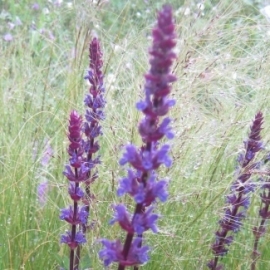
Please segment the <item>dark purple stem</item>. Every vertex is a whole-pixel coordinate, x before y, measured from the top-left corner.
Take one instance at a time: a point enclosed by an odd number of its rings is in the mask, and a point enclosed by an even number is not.
[[[71,248],[70,251],[70,270],[75,270],[74,267],[74,258],[75,252],[73,248]],[[77,201],[74,201],[73,206],[74,211],[73,218],[74,223],[76,220],[78,205]],[[71,230],[71,238],[75,243],[76,229],[77,226],[73,224]],[[76,178],[78,178],[78,172],[77,168],[74,169]],[[77,189],[79,187],[79,183],[77,183],[75,185]]]
[[[79,269],[80,257],[80,246],[79,244],[77,248],[75,253],[73,249],[71,249],[70,253],[70,257],[71,255],[73,259],[72,262],[72,269],[70,265],[70,270],[75,270]],[[74,201],[74,213],[73,220],[75,221],[77,213],[78,205],[77,201]],[[76,225],[72,225],[72,239],[76,240],[75,239],[76,231]],[[77,189],[79,187],[79,183],[77,183],[75,185]],[[77,177],[77,170],[75,167],[75,174]],[[75,260],[74,264],[73,265],[74,258]],[[75,259],[74,257],[75,255]],[[71,261],[71,258],[70,259]]]

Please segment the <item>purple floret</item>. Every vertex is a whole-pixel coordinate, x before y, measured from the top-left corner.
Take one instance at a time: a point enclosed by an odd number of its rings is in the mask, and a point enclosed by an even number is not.
[[[149,247],[147,246],[140,247],[137,245],[141,242],[141,238],[137,238],[132,242],[129,255],[125,259],[122,253],[123,246],[119,240],[113,241],[109,241],[106,239],[102,239],[101,242],[104,248],[99,252],[99,255],[100,259],[104,261],[104,265],[107,266],[114,262],[118,262],[125,266],[129,266],[141,264],[145,263],[149,260],[148,255]]]
[[[63,220],[64,220],[73,225],[84,224],[86,223],[88,215],[88,213],[85,208],[85,206],[78,208],[77,209],[76,214],[74,214],[74,210],[72,206],[68,207],[70,208],[61,209],[60,219]]]
[[[61,236],[60,242],[63,243],[67,244],[73,251],[78,245],[86,243],[86,239],[83,233],[79,231],[79,232],[76,233],[74,239],[73,238],[71,232],[67,231],[66,234],[62,235]]]

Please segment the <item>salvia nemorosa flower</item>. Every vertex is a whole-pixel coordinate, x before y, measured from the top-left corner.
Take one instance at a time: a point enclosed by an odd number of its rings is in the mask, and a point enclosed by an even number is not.
[[[100,121],[104,120],[105,116],[103,111],[105,106],[104,94],[105,90],[103,82],[103,78],[102,67],[103,63],[102,58],[102,54],[99,41],[97,38],[93,38],[90,43],[89,50],[89,57],[90,61],[88,73],[85,77],[89,82],[90,86],[89,91],[85,98],[84,102],[87,108],[86,110],[85,119],[82,130],[84,134],[83,144],[84,158],[85,162],[90,169],[85,171],[83,166],[82,169],[82,175],[84,171],[87,176],[85,183],[85,191],[83,199],[83,203],[85,204],[85,211],[89,214],[89,207],[90,201],[93,196],[90,191],[90,184],[93,183],[98,176],[96,168],[96,165],[100,163],[100,159],[97,153],[99,149],[98,136],[102,135]],[[76,251],[76,260],[78,266],[80,257],[80,245]],[[87,217],[86,222],[82,224],[82,230],[84,234],[87,228],[92,227],[87,224]]]
[[[70,182],[68,192],[73,201],[73,205],[67,208],[61,210],[60,218],[71,224],[72,229],[61,237],[61,242],[68,244],[71,250],[70,257],[70,269],[78,267],[80,259],[80,245],[86,242],[85,235],[89,213],[89,201],[91,197],[90,189],[90,185],[97,177],[97,172],[93,171],[96,165],[100,163],[99,157],[94,155],[99,149],[97,137],[102,134],[101,130],[100,121],[104,119],[103,109],[105,105],[103,94],[104,94],[103,77],[101,69],[102,67],[102,55],[98,39],[94,38],[91,42],[89,47],[90,67],[86,78],[91,85],[88,93],[84,101],[87,106],[84,123],[81,116],[74,111],[70,114],[69,127],[69,133],[68,137],[70,142],[68,152],[70,157],[69,162],[65,169],[64,174]],[[81,189],[80,183],[86,184],[85,192]],[[83,206],[79,206],[79,201],[83,201]]]
[[[91,171],[88,171],[88,178],[86,182],[86,196],[91,199],[90,188],[90,184],[97,178],[97,174],[96,170],[93,174],[93,168],[97,164],[101,162],[98,156],[94,157],[94,155],[99,149],[99,144],[97,140],[98,136],[102,135],[100,121],[104,119],[104,112],[103,112],[105,105],[104,94],[105,90],[103,82],[103,78],[102,67],[103,63],[102,58],[102,54],[99,41],[97,38],[93,38],[90,44],[89,49],[89,53],[90,63],[88,73],[85,77],[90,83],[90,87],[89,92],[86,96],[84,102],[87,107],[85,116],[85,120],[83,128],[84,134],[85,134],[84,147],[87,162],[92,165]]]
[[[40,207],[44,207],[47,201],[48,191],[49,188],[47,179],[45,180],[38,185],[37,190],[37,195]]]
[[[254,161],[255,156],[263,147],[260,134],[263,122],[263,116],[261,112],[257,113],[253,122],[250,128],[251,130],[248,138],[244,143],[245,150],[244,153],[239,155],[238,160],[238,166],[236,172],[236,180],[231,187],[231,193],[226,198],[227,208],[226,206],[223,218],[219,222],[220,227],[216,234],[216,240],[212,246],[212,250],[215,258],[209,262],[208,265],[209,269],[216,270],[224,269],[222,265],[218,263],[219,257],[223,256],[227,254],[229,245],[231,245],[234,239],[233,233],[237,233],[241,228],[243,219],[246,217],[246,211],[250,203],[250,192],[254,191],[255,185],[249,181],[252,175],[252,171],[258,167],[259,163]]]
[[[48,197],[49,187],[49,182],[46,176],[46,168],[50,167],[50,162],[53,156],[53,150],[48,139],[45,139],[44,144],[45,142],[45,146],[43,152],[42,150],[42,155],[40,161],[41,169],[37,171],[37,176],[36,176],[39,180],[40,181],[37,187],[37,197],[39,204],[40,207],[44,207],[46,205]],[[33,154],[33,158],[36,159],[37,155],[37,151],[38,143],[36,142],[34,143]]]
[[[252,259],[251,270],[255,270],[256,268],[256,263],[259,257],[260,257],[260,253],[258,249],[260,238],[261,238],[265,235],[266,231],[266,224],[268,219],[270,219],[270,185],[269,172],[267,171],[264,176],[260,178],[261,188],[261,192],[260,196],[261,200],[261,206],[259,211],[260,221],[260,225],[253,228],[254,242],[252,255]],[[266,160],[267,161],[269,161],[269,154]]]
[[[175,43],[175,27],[172,15],[172,10],[170,6],[165,5],[158,14],[157,24],[152,33],[153,37],[153,45],[149,52],[151,56],[150,61],[150,70],[145,76],[146,83],[144,87],[145,99],[137,103],[137,109],[143,113],[144,117],[141,121],[138,129],[144,144],[140,149],[130,143],[125,147],[125,151],[120,161],[120,165],[130,164],[131,168],[127,171],[127,176],[120,180],[118,191],[119,196],[126,194],[132,196],[136,204],[135,209],[132,215],[126,206],[122,204],[114,206],[115,214],[110,223],[118,223],[127,234],[123,245],[120,240],[113,241],[109,241],[105,239],[101,240],[103,247],[99,254],[100,258],[104,261],[104,265],[107,266],[114,262],[118,263],[118,270],[125,269],[126,266],[136,266],[144,263],[148,261],[148,256],[149,246],[143,246],[143,233],[149,229],[156,233],[158,215],[154,213],[154,202],[158,199],[163,202],[167,200],[167,181],[158,179],[156,171],[161,165],[171,166],[172,162],[169,156],[169,144],[162,145],[160,140],[166,137],[169,139],[173,138],[173,133],[170,126],[171,119],[165,116],[168,112],[170,107],[174,105],[175,101],[168,97],[171,91],[171,83],[177,79],[171,72],[172,63],[176,56],[173,50]]]
[[[78,202],[83,198],[84,194],[83,190],[81,189],[80,184],[88,180],[88,174],[91,168],[92,168],[92,164],[87,162],[83,156],[84,152],[84,146],[82,136],[82,118],[76,111],[72,111],[70,115],[68,133],[69,142],[68,153],[70,157],[69,162],[65,169],[64,174],[69,181],[69,187],[68,191],[70,196],[73,201],[73,205],[61,210],[60,219],[65,221],[69,223],[71,227],[71,231],[67,231],[66,234],[62,235],[60,242],[67,244],[70,248],[70,269],[74,270],[75,262],[75,249],[81,244],[86,242],[85,236],[84,232],[80,231],[80,226],[81,226],[87,223],[88,212],[85,206],[79,206]]]

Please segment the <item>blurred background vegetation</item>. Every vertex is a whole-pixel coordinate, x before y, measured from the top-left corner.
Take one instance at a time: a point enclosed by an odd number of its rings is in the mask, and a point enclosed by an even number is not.
[[[124,199],[116,196],[117,181],[126,171],[117,165],[124,145],[129,141],[141,145],[136,128],[141,116],[135,109],[135,102],[143,95],[144,74],[148,69],[148,49],[151,44],[151,30],[155,23],[156,12],[166,1],[143,0],[59,1],[0,0],[0,214],[0,269],[10,270],[67,269],[68,259],[68,249],[59,243],[59,235],[69,228],[59,220],[59,210],[68,204],[67,182],[62,174],[63,168],[68,159],[66,152],[67,144],[66,132],[69,113],[73,108],[84,114],[83,99],[89,87],[83,78],[88,68],[88,45],[93,36],[99,36],[104,54],[104,69],[106,92],[106,119],[103,123],[103,135],[100,140],[102,164],[99,168],[99,178],[92,186],[96,198],[91,205],[91,217],[94,228],[87,234],[88,244],[83,247],[82,269],[104,269],[97,256],[100,246],[97,240],[103,237],[111,239],[124,236],[117,225],[110,227],[108,223],[113,214],[111,205]],[[265,117],[263,136],[266,148],[269,140],[270,123],[269,114],[269,78],[270,23],[267,11],[263,10],[268,1],[234,0],[191,1],[171,0],[175,15],[177,34],[177,59],[173,71],[179,79],[174,85],[173,96],[178,102],[171,112],[176,137],[172,142],[173,167],[169,170],[162,169],[159,176],[170,178],[170,199],[165,205],[157,204],[157,212],[163,216],[159,224],[160,232],[156,235],[146,233],[146,243],[151,246],[151,261],[141,269],[207,269],[206,264],[212,256],[210,248],[224,205],[224,197],[233,181],[237,156],[243,148],[243,141],[248,133],[250,124],[257,111],[262,110]],[[249,269],[253,242],[252,228],[258,224],[259,193],[258,189],[254,194],[248,217],[224,261],[227,269]],[[270,265],[269,229],[260,244],[261,257],[257,269],[268,269]],[[37,186],[44,181],[48,183],[47,203],[42,206],[38,200]],[[132,204],[131,199],[127,197],[126,202]]]

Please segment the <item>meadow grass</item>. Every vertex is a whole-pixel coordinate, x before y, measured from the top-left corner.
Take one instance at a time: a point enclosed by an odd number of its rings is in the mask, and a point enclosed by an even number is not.
[[[96,199],[90,207],[90,218],[94,222],[93,229],[87,234],[88,244],[83,246],[81,269],[104,269],[97,254],[101,247],[97,240],[103,237],[113,239],[122,234],[118,227],[107,225],[113,214],[112,205],[123,200],[132,204],[131,198],[117,198],[116,193],[118,179],[126,173],[118,165],[123,145],[130,141],[140,146],[137,125],[141,117],[135,108],[135,103],[142,96],[143,75],[148,69],[148,49],[151,43],[151,29],[155,21],[156,10],[166,1],[148,1],[112,0],[108,3],[98,5],[86,0],[75,1],[68,7],[65,0],[59,8],[48,1],[40,0],[38,10],[32,10],[32,1],[14,1],[0,1],[0,92],[0,173],[0,269],[7,270],[27,269],[25,270],[68,268],[68,248],[59,243],[59,236],[69,227],[66,223],[59,220],[59,210],[68,204],[67,182],[62,173],[64,165],[68,159],[66,151],[68,141],[66,137],[69,111],[75,109],[84,114],[83,98],[89,89],[83,78],[88,66],[88,45],[93,31],[98,34],[104,54],[104,68],[107,105],[105,109],[106,118],[103,122],[103,135],[100,140],[102,164],[99,168],[99,178],[92,186]],[[204,1],[204,10],[200,9],[197,1],[187,1],[171,0],[175,13],[178,39],[177,50],[178,59],[173,70],[178,79],[173,88],[173,95],[177,102],[171,113],[174,123],[175,138],[172,143],[173,168],[160,170],[160,175],[170,179],[168,203],[158,205],[158,211],[162,216],[159,225],[159,234],[146,233],[147,242],[151,248],[151,260],[141,269],[207,269],[206,264],[212,257],[210,247],[213,242],[218,221],[223,213],[224,199],[234,178],[234,172],[237,156],[247,135],[251,121],[257,111],[261,110],[265,117],[263,139],[267,147],[270,128],[269,105],[270,66],[269,61],[269,51],[270,45],[269,24],[259,11],[260,6],[251,1]],[[250,269],[253,241],[252,228],[258,224],[259,191],[255,191],[244,226],[223,261],[227,269]],[[258,263],[258,269],[268,269],[270,265],[270,235],[268,231],[260,244],[262,255]],[[44,207],[40,206],[37,199],[37,186],[45,177],[49,183],[48,201]],[[48,166],[42,166],[41,162],[48,141],[54,152]],[[4,40],[5,33],[11,33],[14,38],[10,41]],[[16,23],[19,17],[22,23],[11,29],[10,23]]]

